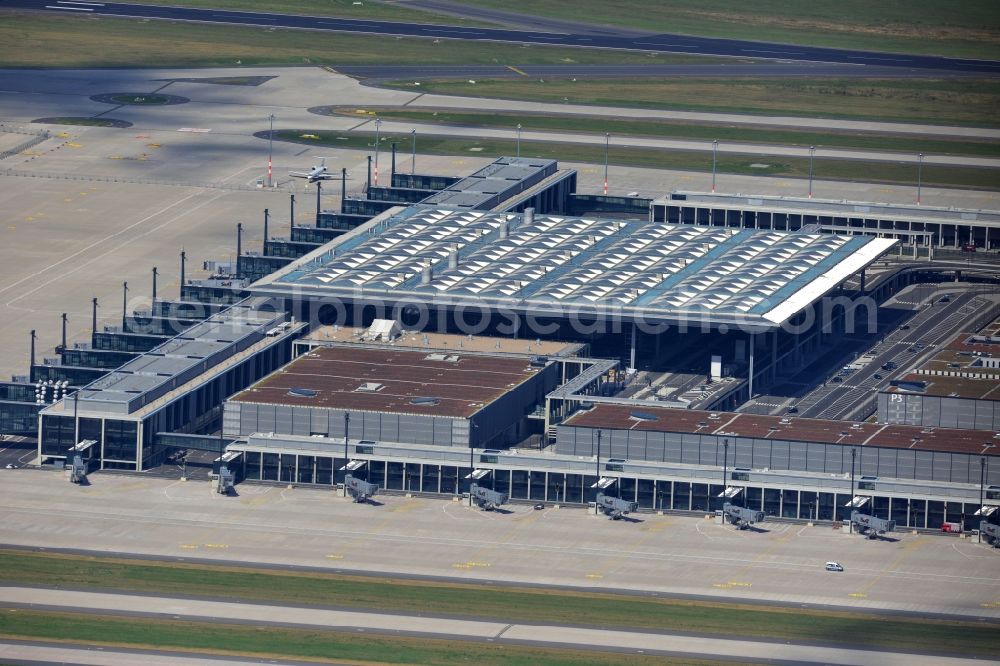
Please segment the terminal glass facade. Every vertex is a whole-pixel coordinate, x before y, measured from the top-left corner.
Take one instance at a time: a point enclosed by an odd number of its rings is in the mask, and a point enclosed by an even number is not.
[[[849,520],[852,509],[848,507],[852,497],[846,483],[842,493],[760,486],[729,481],[729,487],[738,487],[739,491],[729,502],[763,511],[768,516],[800,520],[837,521]],[[476,483],[510,495],[512,500],[569,504],[581,504],[594,501],[598,477],[594,475],[517,468],[489,467],[490,472]],[[724,500],[718,496],[728,487],[713,483],[620,476],[604,493],[637,502],[641,510],[683,511],[707,513],[720,509]],[[372,459],[352,474],[391,491],[453,496],[468,492],[470,468],[455,465]],[[334,487],[343,482],[345,461],[343,457],[246,451],[234,468],[240,478],[251,481],[309,484]],[[895,520],[899,528],[939,529],[945,521],[979,525],[973,515],[978,509],[978,502],[951,502],[874,494],[860,511]]]

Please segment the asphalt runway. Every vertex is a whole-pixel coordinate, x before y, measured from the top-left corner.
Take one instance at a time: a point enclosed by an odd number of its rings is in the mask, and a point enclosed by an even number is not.
[[[714,64],[587,65],[583,64],[549,65],[519,65],[515,68],[499,65],[351,65],[337,66],[338,71],[363,80],[371,86],[383,81],[442,79],[455,78],[466,79],[525,78],[565,79],[570,77],[603,78],[728,78],[751,77],[783,78],[788,77],[829,78],[925,78],[937,76],[958,77],[980,77],[982,73],[884,67],[886,66],[801,62],[753,62],[735,61],[730,63]]]
[[[87,645],[61,642],[57,643],[4,639],[0,641],[0,662],[8,666],[133,666],[140,662],[143,666],[258,666],[265,664],[272,666],[315,666],[316,661],[282,660],[268,658],[232,657],[217,655],[202,655],[186,652],[149,650]]]
[[[612,630],[594,627],[513,623],[420,615],[373,612],[145,595],[20,587],[0,587],[0,607],[56,610],[160,619],[166,616],[179,620],[223,622],[248,625],[365,632],[385,635],[549,647],[567,647],[604,652],[615,651],[663,656],[691,656],[801,664],[830,664],[860,666],[876,663],[886,666],[968,666],[985,663],[978,659],[842,648],[771,641],[756,641],[645,631]]]
[[[802,45],[790,45],[667,34],[639,35],[619,35],[579,34],[411,23],[303,16],[271,13],[141,5],[122,3],[83,3],[66,0],[8,0],[5,6],[12,9],[27,9],[64,14],[83,14],[286,28],[384,35],[597,48],[663,53],[820,62],[957,71],[970,71],[994,74],[1000,73],[999,61],[844,50]]]

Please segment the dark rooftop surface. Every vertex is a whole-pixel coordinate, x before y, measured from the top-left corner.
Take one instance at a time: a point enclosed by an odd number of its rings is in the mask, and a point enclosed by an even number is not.
[[[231,398],[235,401],[354,410],[456,417],[469,417],[536,373],[524,359],[405,350],[378,350],[342,347],[316,348]],[[292,388],[316,392],[314,396],[291,395]],[[365,383],[381,386],[371,392],[357,391]],[[410,401],[416,398],[433,398],[438,400],[414,404]]]
[[[569,426],[666,432],[708,434],[763,438],[770,438],[778,440],[912,449],[917,450],[996,455],[1000,455],[1000,441],[991,431],[967,430],[898,425],[884,425],[825,420],[674,409],[652,406],[635,406],[598,403],[593,409],[575,414],[563,424]],[[655,415],[657,420],[640,420],[632,416],[634,412]],[[983,445],[988,442],[996,444],[991,450]]]

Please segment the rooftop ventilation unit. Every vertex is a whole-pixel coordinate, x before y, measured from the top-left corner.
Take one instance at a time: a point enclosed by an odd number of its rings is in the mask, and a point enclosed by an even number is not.
[[[380,383],[372,382],[367,382],[362,384],[357,388],[356,387],[355,392],[369,393],[373,393],[381,391],[384,387],[384,385]]]
[[[440,399],[435,397],[415,397],[410,400],[410,405],[425,406],[434,406],[440,404]]]
[[[659,417],[655,414],[635,410],[630,412],[630,418],[635,419],[641,421],[658,421]]]
[[[287,394],[288,396],[310,398],[315,397],[319,394],[316,390],[305,388],[290,388]]]

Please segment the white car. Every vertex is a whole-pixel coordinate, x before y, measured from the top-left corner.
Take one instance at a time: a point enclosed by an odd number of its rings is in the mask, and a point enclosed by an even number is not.
[[[828,571],[843,572],[844,570],[843,566],[836,562],[831,561],[825,564],[825,569]]]
[[[6,467],[6,469],[16,469],[16,467],[12,464],[7,464]]]

